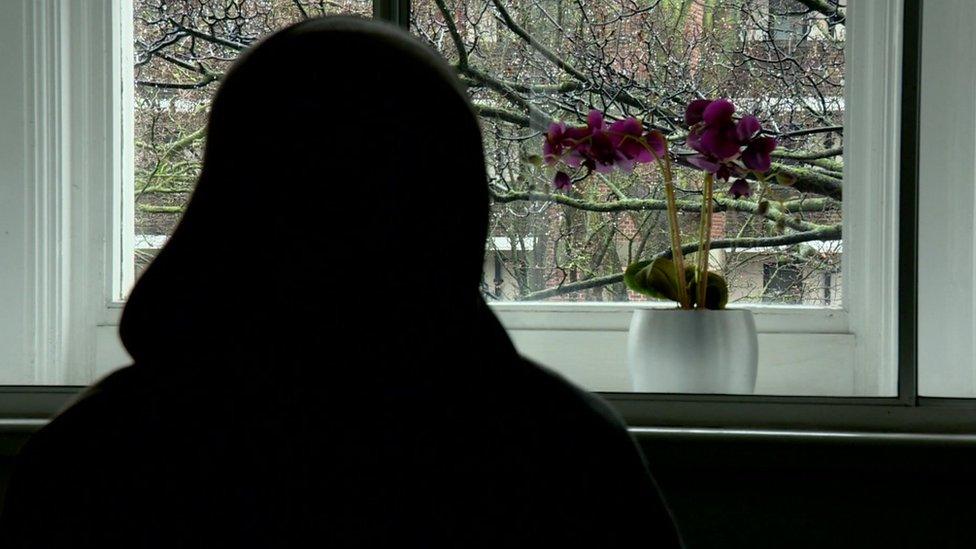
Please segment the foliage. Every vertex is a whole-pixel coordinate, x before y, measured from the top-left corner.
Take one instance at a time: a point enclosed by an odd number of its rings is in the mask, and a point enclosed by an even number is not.
[[[666,258],[660,258],[653,260],[644,260],[633,263],[625,270],[624,279],[627,286],[637,292],[652,298],[680,302],[682,293],[680,289],[680,284],[674,262]],[[695,269],[688,265],[685,269],[685,295],[691,296],[691,308],[724,309],[728,301],[728,288],[724,277],[714,272],[707,272],[706,291],[704,305],[700,308],[697,302],[699,294],[695,277]]]

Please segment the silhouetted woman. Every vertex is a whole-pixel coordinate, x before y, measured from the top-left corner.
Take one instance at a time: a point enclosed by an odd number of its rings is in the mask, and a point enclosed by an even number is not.
[[[464,92],[444,61],[402,32],[384,24],[349,18],[327,18],[298,24],[272,36],[243,56],[225,78],[212,107],[203,169],[195,192],[174,235],[137,283],[125,308],[119,333],[135,362],[100,381],[27,443],[9,491],[0,542],[5,547],[276,547],[295,546],[484,547],[671,547],[678,544],[674,527],[641,458],[619,419],[599,400],[519,356],[479,294],[489,203],[479,128]]]

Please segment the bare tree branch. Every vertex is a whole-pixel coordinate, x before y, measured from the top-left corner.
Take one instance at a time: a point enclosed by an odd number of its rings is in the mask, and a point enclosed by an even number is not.
[[[592,212],[663,211],[667,209],[666,201],[658,199],[632,199],[598,202],[579,199],[560,193],[545,193],[534,191],[517,191],[499,192],[492,189],[492,199],[498,203],[508,203],[518,201],[549,201],[579,210]],[[802,231],[816,230],[823,226],[796,219],[786,215],[774,205],[767,205],[765,213],[760,213],[760,208],[757,202],[715,196],[713,212],[738,211],[758,215],[774,222],[783,222],[786,226]],[[791,212],[823,212],[824,201],[795,201],[791,203],[792,207]],[[701,208],[701,200],[678,200],[676,203],[679,211],[698,213]]]
[[[584,82],[588,81],[586,75],[579,71],[529,34],[526,30],[516,23],[500,0],[491,0],[498,11],[504,23],[509,29],[542,55],[561,69],[579,80]]]
[[[751,237],[716,240],[711,241],[711,249],[746,248],[765,248],[791,245],[813,241],[823,241],[840,240],[842,237],[840,224],[818,230],[771,237]],[[542,300],[561,295],[623,282],[623,272],[609,275],[589,278],[585,280],[565,284],[521,296],[518,300],[527,301]],[[682,245],[682,252],[688,254],[696,252],[698,248],[698,243]],[[671,256],[671,250],[665,250],[648,259],[667,258]]]
[[[832,3],[825,0],[795,0],[810,9],[825,15],[832,24],[843,24],[845,21],[845,14],[841,11],[838,3]]]

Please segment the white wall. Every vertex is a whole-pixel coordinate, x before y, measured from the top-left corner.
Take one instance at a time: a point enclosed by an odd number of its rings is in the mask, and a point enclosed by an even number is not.
[[[971,0],[939,0],[924,3],[922,53],[921,124],[921,159],[919,169],[919,324],[919,393],[930,396],[976,397],[976,331],[976,301],[974,267],[976,260],[976,223],[976,100],[976,37],[971,28],[976,16],[976,3]]]
[[[976,35],[971,28],[976,16],[976,3],[972,0],[939,0],[924,2],[923,21],[919,203],[919,391],[923,396],[976,397],[976,330],[976,268],[976,223],[976,71]]]

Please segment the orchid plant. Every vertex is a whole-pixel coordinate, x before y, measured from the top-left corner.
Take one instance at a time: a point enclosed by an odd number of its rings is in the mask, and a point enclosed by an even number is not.
[[[709,270],[714,188],[716,180],[729,185],[728,193],[737,199],[750,196],[749,175],[762,183],[771,167],[770,155],[776,146],[776,139],[762,135],[760,120],[751,115],[736,118],[734,105],[726,99],[706,100],[694,100],[686,107],[685,120],[689,130],[684,142],[694,153],[683,157],[687,163],[703,172],[701,216],[695,266],[687,265],[682,250],[672,170],[673,160],[668,141],[658,130],[645,130],[643,124],[634,117],[608,123],[600,110],[590,110],[585,127],[569,127],[562,123],[553,123],[544,137],[543,158],[546,164],[556,167],[553,183],[557,189],[567,191],[594,173],[608,173],[616,170],[630,172],[637,164],[655,162],[659,165],[664,181],[672,257],[637,261],[627,267],[623,280],[631,290],[651,297],[676,301],[682,309],[724,309],[728,300],[728,287],[722,276]]]

